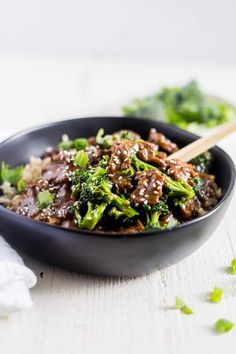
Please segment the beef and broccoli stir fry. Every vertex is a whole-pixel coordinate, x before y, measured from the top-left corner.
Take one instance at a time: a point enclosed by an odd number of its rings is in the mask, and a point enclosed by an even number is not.
[[[29,217],[36,220],[70,229],[84,229],[104,232],[109,231],[120,233],[133,233],[152,229],[161,230],[172,227],[202,215],[212,209],[217,203],[221,196],[221,191],[215,182],[215,178],[211,173],[211,156],[208,152],[189,163],[176,160],[166,160],[167,156],[179,149],[177,145],[155,129],[151,129],[147,140],[143,140],[141,136],[133,131],[123,130],[107,136],[101,128],[95,136],[70,140],[65,134],[57,148],[47,148],[44,154],[41,158],[32,157],[27,165],[11,169],[3,161],[1,169],[1,190],[0,203],[16,213]]]

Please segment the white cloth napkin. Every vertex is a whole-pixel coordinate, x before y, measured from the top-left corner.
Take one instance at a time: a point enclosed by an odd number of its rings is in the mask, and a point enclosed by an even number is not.
[[[10,314],[21,310],[30,309],[33,305],[29,289],[36,285],[37,279],[35,275],[29,268],[25,266],[22,259],[0,235],[0,316],[6,316]],[[0,135],[0,141],[4,138],[10,134],[10,132],[1,130]]]
[[[29,290],[29,288],[33,287],[36,283],[37,279],[35,275],[29,268],[25,266],[22,259],[10,246],[0,235],[0,316],[6,316],[14,312],[31,308],[33,304]]]

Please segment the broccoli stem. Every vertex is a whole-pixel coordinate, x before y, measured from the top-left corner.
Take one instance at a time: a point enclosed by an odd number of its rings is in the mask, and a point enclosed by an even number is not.
[[[87,205],[88,207],[87,212],[85,216],[83,218],[77,210],[75,213],[75,214],[77,221],[79,227],[83,229],[93,230],[102,217],[107,205],[106,203],[102,203],[101,205],[94,205],[90,202],[89,201]]]
[[[146,215],[146,225],[149,227],[153,227],[157,228],[160,227],[159,220],[159,218],[161,214],[161,212],[156,210],[157,211],[149,212],[147,210]]]
[[[109,210],[108,214],[113,217],[117,220],[121,217],[126,217],[126,213],[118,210],[117,209],[116,207],[112,207],[110,211]]]
[[[122,198],[111,191],[111,183],[108,181],[103,181],[96,189],[96,193],[97,193],[103,198],[107,201],[108,204],[113,204],[121,211],[125,213],[128,218],[131,218],[137,215],[137,211],[130,206],[130,202],[127,200]]]

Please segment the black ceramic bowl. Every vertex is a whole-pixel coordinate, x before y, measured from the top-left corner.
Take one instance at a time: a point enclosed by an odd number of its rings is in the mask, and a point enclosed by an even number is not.
[[[211,150],[214,158],[214,171],[217,181],[223,192],[223,197],[216,207],[206,215],[180,225],[171,230],[167,230],[133,235],[98,234],[84,230],[73,231],[35,221],[9,211],[0,205],[0,232],[12,246],[34,257],[57,266],[84,273],[117,276],[134,276],[154,271],[176,263],[189,255],[201,246],[212,234],[223,218],[230,201],[235,181],[235,167],[229,156],[221,148],[216,147]],[[154,127],[175,141],[179,146],[183,146],[195,140],[197,136],[167,124],[142,119],[109,117],[97,117],[67,120],[49,124],[20,133],[8,139],[0,144],[0,161],[4,161],[12,166],[27,162],[31,155],[40,156],[46,147],[57,145],[61,138],[62,134],[68,134],[70,138],[85,137],[96,134],[97,130],[103,126],[107,134],[122,129],[132,129],[139,133],[142,137],[146,138],[150,129]]]

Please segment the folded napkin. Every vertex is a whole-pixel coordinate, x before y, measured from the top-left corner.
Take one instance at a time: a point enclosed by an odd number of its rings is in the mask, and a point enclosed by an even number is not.
[[[0,316],[6,316],[10,314],[17,311],[31,308],[33,304],[29,291],[29,289],[35,285],[37,281],[35,274],[28,268],[24,264],[22,259],[10,246],[0,235]]]
[[[36,283],[37,279],[35,275],[29,268],[25,266],[22,259],[0,235],[0,316],[6,316],[14,312],[26,309],[30,309],[33,305],[29,289],[33,287]],[[4,131],[3,132],[1,128],[0,137],[0,141],[4,138],[10,134],[10,131]]]

